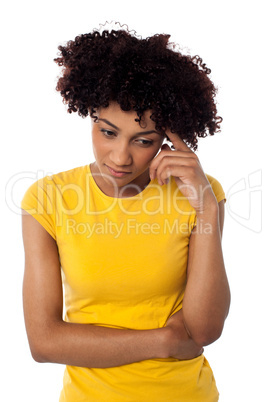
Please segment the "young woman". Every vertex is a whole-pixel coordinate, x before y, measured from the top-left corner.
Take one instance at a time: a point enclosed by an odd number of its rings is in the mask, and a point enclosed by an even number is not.
[[[28,188],[21,203],[25,254],[25,270],[23,293],[26,328],[33,358],[37,361],[66,364],[63,387],[60,402],[85,401],[188,401],[215,402],[219,395],[211,368],[203,354],[203,348],[220,338],[229,307],[230,293],[224,265],[221,242],[223,226],[225,194],[219,181],[204,172],[196,153],[198,138],[213,134],[220,129],[214,98],[216,90],[208,75],[210,71],[200,58],[182,55],[169,40],[170,35],[156,35],[146,39],[138,38],[125,29],[82,34],[59,48],[61,54],[54,61],[64,69],[57,85],[69,112],[76,112],[83,117],[90,115],[92,123],[92,142],[95,162],[39,179]],[[65,290],[66,317],[62,317],[63,305],[62,282]],[[165,140],[172,143],[171,149]]]

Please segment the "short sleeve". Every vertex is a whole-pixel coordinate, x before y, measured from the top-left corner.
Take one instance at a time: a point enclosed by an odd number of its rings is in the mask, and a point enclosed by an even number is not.
[[[45,229],[56,241],[55,216],[56,212],[55,193],[55,186],[53,181],[49,175],[34,182],[26,191],[21,201],[21,208],[33,216]]]
[[[208,179],[218,203],[223,200],[224,200],[224,204],[226,202],[226,198],[224,190],[221,184],[218,180],[211,176],[207,174],[206,175],[207,179]],[[190,225],[192,231],[195,226],[196,226],[197,220],[196,213],[194,212],[191,217],[191,220]]]
[[[218,180],[211,176],[207,174],[206,173],[206,177],[207,177],[209,181],[213,191],[218,203],[223,200],[226,202],[226,198],[224,190],[221,184]]]

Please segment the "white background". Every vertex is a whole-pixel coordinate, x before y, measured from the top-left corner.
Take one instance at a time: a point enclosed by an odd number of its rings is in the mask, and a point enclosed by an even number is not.
[[[253,401],[261,402],[266,400],[266,333],[266,221],[263,206],[266,199],[266,159],[265,155],[266,135],[266,18],[264,1],[138,1],[56,1],[8,1],[1,9],[1,83],[0,87],[1,117],[1,225],[1,281],[0,286],[1,308],[1,391],[5,402],[25,400],[42,402],[57,401],[62,385],[63,365],[37,364],[31,357],[24,327],[22,304],[22,286],[24,261],[19,204],[26,188],[39,177],[86,164],[93,160],[90,144],[90,121],[73,114],[68,114],[55,87],[60,68],[52,61],[57,54],[57,47],[79,34],[89,32],[107,20],[114,20],[127,25],[144,37],[157,33],[168,33],[172,35],[171,40],[180,44],[186,53],[199,54],[212,72],[211,77],[218,88],[218,112],[223,117],[222,132],[199,141],[198,155],[205,172],[217,178],[223,186],[227,197],[223,246],[226,266],[232,293],[231,309],[222,337],[214,344],[206,348],[205,354],[211,364],[221,396],[220,402]]]

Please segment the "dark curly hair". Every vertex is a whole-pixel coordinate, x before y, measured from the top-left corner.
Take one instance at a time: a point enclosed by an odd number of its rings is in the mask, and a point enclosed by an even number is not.
[[[199,56],[182,55],[176,48],[175,44],[169,42],[170,35],[164,34],[157,34],[145,39],[139,38],[126,29],[106,31],[101,32],[95,29],[92,33],[78,35],[73,41],[67,41],[65,46],[58,46],[60,52],[54,60],[59,66],[63,66],[62,76],[58,80],[56,89],[62,95],[64,103],[68,105],[68,113],[77,112],[80,116],[85,117],[89,114],[96,119],[96,110],[100,107],[108,107],[111,101],[117,102],[124,111],[135,110],[140,126],[144,111],[149,110],[153,111],[150,117],[155,123],[156,130],[165,135],[166,128],[179,134],[180,138],[184,139],[193,150],[197,149],[198,137],[205,137],[219,131],[222,118],[218,116],[215,101],[215,97],[217,90],[208,76],[211,71],[203,62]]]

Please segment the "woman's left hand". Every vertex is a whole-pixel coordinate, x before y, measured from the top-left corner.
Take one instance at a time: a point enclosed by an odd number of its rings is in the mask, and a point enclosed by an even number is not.
[[[202,213],[217,204],[217,201],[209,182],[204,172],[197,156],[185,143],[178,135],[167,131],[166,134],[172,142],[175,149],[173,150],[166,144],[162,145],[161,152],[152,160],[150,167],[150,177],[152,181],[156,176],[160,185],[167,184],[170,176],[173,176],[176,183],[179,189],[188,200],[197,213]]]

